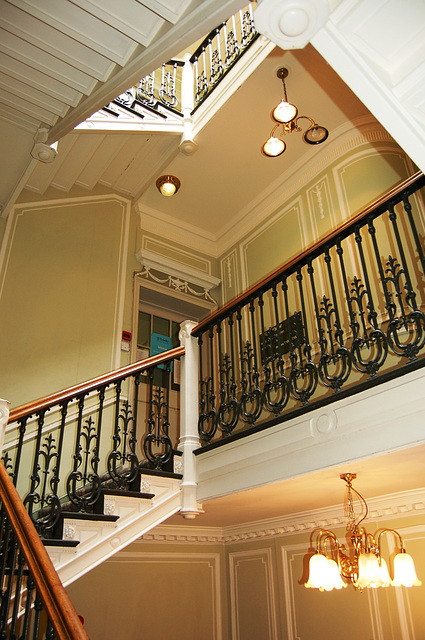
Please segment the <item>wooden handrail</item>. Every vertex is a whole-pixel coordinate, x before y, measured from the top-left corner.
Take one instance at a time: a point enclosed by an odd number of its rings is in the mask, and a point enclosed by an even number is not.
[[[13,422],[26,416],[32,415],[38,411],[45,409],[76,397],[82,394],[86,394],[103,385],[107,385],[131,375],[181,356],[185,354],[185,349],[182,345],[173,349],[115,370],[74,386],[47,396],[38,400],[22,405],[10,411],[8,423]]]
[[[246,304],[250,297],[256,294],[258,290],[263,288],[280,276],[286,271],[307,257],[315,253],[332,241],[335,237],[344,233],[348,229],[362,221],[367,216],[387,206],[390,201],[394,201],[404,192],[408,191],[411,193],[425,185],[425,177],[423,173],[419,171],[371,203],[351,218],[345,221],[335,229],[330,232],[323,238],[318,241],[293,258],[289,260],[269,274],[261,280],[257,282],[225,304],[219,309],[202,320],[191,332],[193,336],[198,336],[211,324],[221,319],[227,315],[231,309]]]
[[[0,462],[0,497],[12,527],[17,537],[19,545],[26,559],[27,564],[48,616],[55,631],[56,637],[60,640],[88,640],[88,637],[68,596],[53,565],[51,560],[2,462]]]

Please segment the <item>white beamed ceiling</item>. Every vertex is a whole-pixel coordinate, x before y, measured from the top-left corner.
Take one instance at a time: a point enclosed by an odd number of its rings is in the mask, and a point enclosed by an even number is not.
[[[5,210],[24,185],[36,162],[31,156],[35,133],[41,128],[47,129],[47,143],[56,141],[133,84],[206,34],[243,5],[242,0],[119,0],[0,0],[0,135],[2,142],[2,168],[0,182],[0,204]],[[86,149],[87,140],[80,145]]]

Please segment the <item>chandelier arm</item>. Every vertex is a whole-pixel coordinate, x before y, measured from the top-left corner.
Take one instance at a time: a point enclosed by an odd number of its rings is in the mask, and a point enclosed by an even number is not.
[[[400,543],[400,547],[401,553],[405,553],[405,549],[404,545],[403,540],[399,532],[393,529],[385,528],[384,528],[375,532],[375,537],[377,541],[377,547],[379,555],[381,556],[381,550],[380,546],[381,542],[381,536],[385,533],[391,533],[396,537],[398,537]]]
[[[303,115],[299,115],[301,116],[297,116],[295,120],[295,127],[297,131],[301,131],[301,129],[298,125],[298,121],[301,119],[306,119],[311,123],[310,126],[314,126],[316,125],[315,121],[311,118],[307,116]]]

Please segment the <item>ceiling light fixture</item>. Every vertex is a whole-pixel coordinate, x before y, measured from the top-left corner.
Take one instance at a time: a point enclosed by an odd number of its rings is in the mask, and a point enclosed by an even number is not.
[[[367,532],[364,527],[359,526],[367,516],[368,508],[365,499],[352,486],[352,481],[356,478],[356,474],[345,473],[340,476],[346,484],[345,508],[348,549],[342,544],[338,542],[336,535],[331,531],[324,529],[318,529],[313,532],[316,536],[316,552],[311,557],[309,563],[309,574],[308,581],[304,584],[308,588],[314,588],[324,591],[346,587],[350,583],[357,589],[393,586],[403,586],[408,587],[421,585],[421,581],[417,578],[412,558],[405,550],[401,535],[395,529],[381,528],[373,535]],[[396,539],[396,548],[393,563],[394,577],[391,581],[386,562],[381,554],[381,542],[383,534],[390,534]],[[353,492],[361,502],[361,515],[355,516],[353,503],[354,499]]]
[[[169,175],[165,175],[158,178],[156,182],[156,186],[161,194],[168,197],[173,196],[179,189],[181,185],[179,179],[174,176]]]
[[[286,134],[294,131],[301,132],[302,130],[299,125],[299,121],[304,119],[309,121],[310,125],[303,135],[303,140],[307,143],[313,145],[319,144],[323,142],[327,139],[329,134],[328,130],[324,127],[315,123],[313,119],[307,116],[298,116],[298,110],[296,106],[288,102],[285,81],[285,79],[288,75],[288,69],[281,67],[277,72],[277,77],[282,80],[284,96],[282,100],[272,112],[272,119],[277,123],[271,133],[269,138],[262,147],[262,152],[269,157],[276,157],[282,154],[286,150],[286,145],[282,138]],[[282,127],[279,137],[275,134],[279,127]]]

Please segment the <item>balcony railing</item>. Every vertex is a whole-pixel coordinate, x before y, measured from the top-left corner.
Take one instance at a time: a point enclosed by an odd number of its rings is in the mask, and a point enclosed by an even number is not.
[[[90,513],[98,501],[102,487],[106,482],[111,488],[136,490],[141,468],[172,471],[174,454],[179,434],[178,402],[171,384],[173,361],[183,355],[185,347],[180,347],[152,357],[11,411],[2,460],[38,532],[45,538],[54,537],[55,527],[63,510]]]
[[[200,369],[200,406],[199,433],[204,445],[213,446],[284,420],[424,365],[425,316],[424,201],[420,190],[425,184],[424,174],[417,174],[348,222],[315,246],[281,268],[199,324],[191,334],[198,337]]]
[[[194,85],[188,90],[193,93],[195,109],[201,104],[225,75],[235,64],[258,36],[254,26],[253,13],[256,2],[250,2],[247,7],[231,17],[220,25],[207,35],[190,58],[188,64],[193,65],[194,71]],[[117,104],[137,113],[140,107],[148,107],[157,110],[160,104],[179,113],[183,111],[182,87],[184,62],[180,60],[172,60],[163,64],[161,68],[144,77],[137,86],[132,87],[116,98],[106,109],[113,109],[113,103]]]

